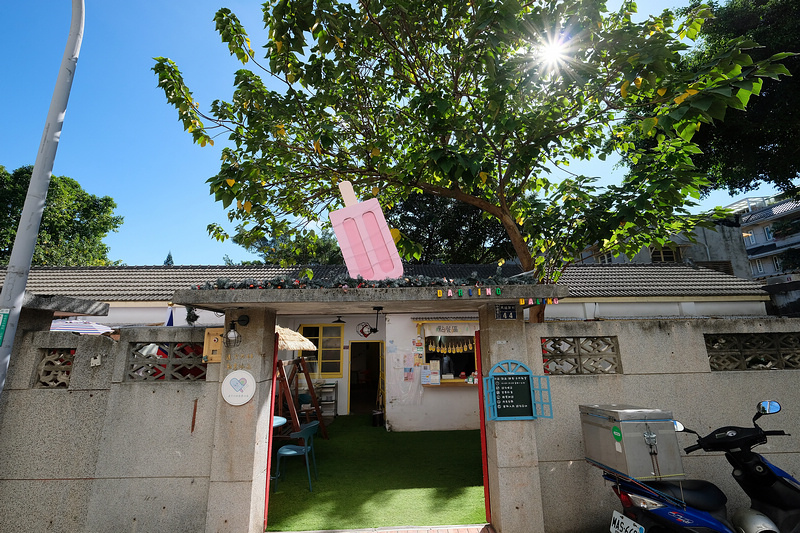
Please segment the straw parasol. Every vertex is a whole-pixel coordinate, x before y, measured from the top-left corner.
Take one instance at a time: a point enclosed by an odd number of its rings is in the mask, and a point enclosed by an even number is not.
[[[303,336],[299,333],[290,329],[281,327],[276,325],[276,333],[279,337],[278,344],[278,350],[312,350],[316,351],[317,349],[313,342]]]

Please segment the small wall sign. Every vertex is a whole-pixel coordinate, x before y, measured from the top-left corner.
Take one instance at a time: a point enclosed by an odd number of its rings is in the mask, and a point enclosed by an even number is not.
[[[221,392],[224,400],[231,405],[238,406],[245,404],[253,398],[256,388],[256,381],[252,374],[244,370],[235,370],[227,375],[224,379],[221,386]]]
[[[11,309],[6,308],[2,308],[4,309],[0,309],[0,343],[2,343],[4,339],[6,328],[7,330],[7,325]]]
[[[516,305],[511,305],[497,305],[495,308],[495,320],[517,320],[517,312]]]
[[[548,376],[534,376],[528,367],[521,362],[510,360],[505,360],[493,366],[488,376],[484,378],[484,387],[486,391],[487,413],[490,420],[524,420],[553,417]]]

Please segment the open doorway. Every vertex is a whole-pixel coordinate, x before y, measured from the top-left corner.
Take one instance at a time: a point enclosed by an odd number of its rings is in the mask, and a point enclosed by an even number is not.
[[[374,410],[382,408],[382,375],[381,368],[383,345],[383,341],[350,341],[350,365],[349,414],[371,414]]]

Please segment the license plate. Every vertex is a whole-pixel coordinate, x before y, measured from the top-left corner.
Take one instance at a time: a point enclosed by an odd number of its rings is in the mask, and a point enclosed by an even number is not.
[[[613,513],[610,529],[610,533],[645,533],[645,528],[633,520],[615,510]]]

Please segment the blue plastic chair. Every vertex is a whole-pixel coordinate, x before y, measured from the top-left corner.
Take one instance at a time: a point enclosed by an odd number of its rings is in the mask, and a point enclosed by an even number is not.
[[[318,480],[317,468],[313,445],[313,439],[319,427],[319,421],[313,421],[301,427],[300,431],[291,433],[289,437],[303,440],[303,445],[284,445],[278,450],[277,457],[278,461],[274,487],[277,489],[277,482],[280,477],[281,465],[282,460],[288,457],[304,457],[306,462],[309,484],[309,491],[313,492],[311,480],[311,469],[309,461],[309,452],[314,465],[314,478]]]

